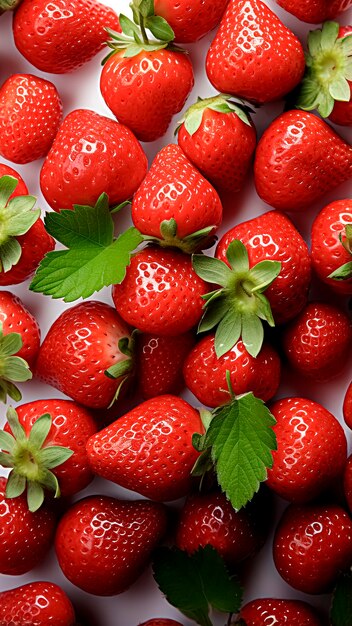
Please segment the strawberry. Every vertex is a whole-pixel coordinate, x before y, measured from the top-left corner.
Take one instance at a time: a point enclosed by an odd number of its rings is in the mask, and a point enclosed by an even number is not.
[[[144,399],[148,399],[157,396],[168,394],[176,394],[180,391],[184,384],[182,373],[182,369],[185,359],[195,342],[193,334],[190,332],[174,337],[166,337],[150,334],[141,334],[137,336],[136,359],[138,370],[138,379],[141,392]]]
[[[157,501],[171,501],[186,495],[192,486],[190,473],[198,455],[192,444],[192,434],[203,430],[199,413],[186,402],[176,396],[166,395],[147,400],[89,439],[87,446],[87,452],[93,472],[124,487]]]
[[[346,464],[344,476],[344,487],[346,499],[351,513],[352,513],[352,454],[348,459]]]
[[[165,535],[167,518],[166,510],[161,504],[145,501],[123,501],[104,496],[91,496],[75,503],[63,516],[58,526],[55,541],[56,554],[63,573],[73,584],[94,595],[109,596],[121,593],[134,583],[148,563],[152,551]]]
[[[352,0],[300,0],[276,0],[277,3],[287,11],[291,13],[301,20],[305,22],[318,24],[327,20],[333,19],[342,12],[348,10],[352,5]]]
[[[75,626],[75,615],[73,607],[65,592],[56,583],[37,581],[9,590],[0,592],[0,626],[9,626],[14,623],[18,626],[48,626]]]
[[[188,109],[178,129],[178,143],[188,158],[217,189],[232,193],[240,191],[244,184],[253,156],[256,145],[256,130],[247,114],[246,107],[241,106],[241,103],[233,102],[230,96],[221,94],[212,98],[200,99]]]
[[[182,43],[192,43],[197,41],[203,37],[210,31],[214,29],[220,21],[225,10],[228,0],[171,0],[154,0],[155,13],[165,19],[173,30],[175,35],[175,41]]]
[[[105,27],[120,30],[118,17],[112,9],[95,0],[62,0],[54,5],[51,0],[39,0],[34,3],[30,0],[22,0],[21,5],[14,14],[13,29],[15,43],[18,49],[29,62],[40,70],[45,72],[58,74],[70,72],[80,67],[94,56],[104,47],[106,36]]]
[[[334,201],[320,211],[314,221],[311,232],[311,255],[313,267],[318,277],[334,291],[343,294],[352,295],[352,199]]]
[[[55,210],[72,208],[74,204],[93,206],[103,191],[108,194],[111,205],[118,204],[130,198],[139,186],[147,171],[147,159],[140,145],[130,130],[123,125],[89,110],[80,109],[72,112],[65,118],[43,165],[40,176],[41,189],[49,205]]]
[[[0,545],[0,573],[6,575],[21,575],[33,569],[43,560],[52,545],[56,524],[56,517],[50,505],[43,505],[39,511],[29,512],[25,496],[21,495],[13,499],[7,498],[5,494],[7,482],[6,478],[0,476],[0,508],[1,512],[0,527],[1,540]],[[4,606],[0,600],[0,607]]]
[[[313,594],[330,592],[340,572],[350,567],[352,560],[352,520],[341,507],[334,505],[306,504],[305,505],[290,505],[283,514],[275,533],[273,547],[274,562],[279,573],[288,584],[302,592]]]
[[[132,205],[132,217],[135,227],[144,235],[154,238],[161,238],[162,245],[179,247],[186,252],[213,245],[213,235],[221,224],[222,218],[222,206],[218,194],[208,181],[204,179],[188,160],[178,145],[170,144],[162,149],[155,158],[149,171],[134,197]]]
[[[261,0],[230,0],[214,40],[209,49],[206,61],[207,76],[214,87],[220,92],[237,96],[258,103],[264,103],[279,99],[294,89],[300,82],[304,73],[305,62],[303,49],[298,39]]]
[[[258,144],[254,165],[255,183],[258,195],[267,203],[277,209],[289,211],[298,211],[303,210],[352,176],[352,148],[323,121],[311,113],[296,110],[292,110],[282,114],[271,123],[262,136]]]
[[[308,377],[319,382],[327,381],[337,376],[347,364],[352,338],[352,327],[348,316],[341,310],[333,305],[316,302],[310,302],[295,320],[283,331],[283,347],[287,358],[291,366],[304,377]]]
[[[273,452],[273,468],[268,470],[267,486],[287,500],[299,502],[305,502],[314,498],[331,485],[342,475],[347,457],[347,446],[346,437],[343,429],[336,418],[320,404],[304,398],[285,398],[278,401],[271,406],[271,411],[276,420],[276,424],[273,428],[277,439],[277,450]]]
[[[269,598],[260,598],[262,599],[253,600],[248,603],[241,609],[240,616],[244,621],[247,626],[263,626],[263,624],[275,624],[275,626],[321,626],[321,623],[312,607],[304,602],[296,600],[288,600]]]
[[[131,355],[129,349],[130,331],[113,308],[101,302],[95,301],[87,301],[65,310],[52,325],[40,349],[36,365],[36,374],[42,381],[55,387],[84,406],[95,408],[105,408],[116,399],[119,389],[126,380],[132,367]]]
[[[125,16],[120,16],[120,22],[123,34],[108,30],[111,37],[108,44],[112,50],[106,59],[101,76],[100,87],[102,95],[107,105],[120,122],[124,124],[133,131],[140,141],[154,141],[165,134],[173,116],[181,110],[194,84],[194,79],[192,65],[185,52],[172,45],[174,33],[165,20],[154,15],[154,0],[147,0],[142,3],[138,0],[133,0],[131,7],[133,12],[134,22]],[[149,40],[147,30],[157,39]]]
[[[0,154],[5,158],[13,162],[23,164],[34,161],[47,155],[57,133],[62,117],[62,102],[55,86],[51,82],[29,74],[12,74],[0,88]]]
[[[257,357],[252,357],[247,351],[242,341],[238,341],[231,350],[218,358],[215,351],[215,337],[213,333],[200,340],[189,354],[185,361],[183,371],[186,385],[201,403],[214,408],[230,401],[230,393],[227,389],[227,372],[229,372],[233,391],[237,396],[252,391],[255,396],[265,401],[271,399],[277,392],[280,380],[280,359],[276,352],[268,343],[264,343]]]
[[[344,397],[343,412],[345,421],[348,427],[352,429],[352,382],[351,382],[346,392],[345,399]]]
[[[150,247],[142,250],[133,257],[121,284],[114,285],[112,295],[117,311],[128,324],[136,327],[143,332],[156,334],[164,336],[175,336],[185,333],[197,324],[202,314],[202,297],[206,292],[206,284],[193,270],[190,258],[181,252],[174,250],[161,249],[156,247]]]

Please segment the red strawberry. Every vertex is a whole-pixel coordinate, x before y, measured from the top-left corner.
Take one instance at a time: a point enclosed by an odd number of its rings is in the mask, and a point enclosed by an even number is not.
[[[165,534],[167,517],[163,505],[146,501],[123,501],[103,496],[91,496],[75,503],[65,514],[58,525],[55,542],[57,557],[64,574],[72,583],[89,593],[102,596],[109,596],[121,593],[134,583],[148,563],[152,552]]]
[[[69,599],[63,590],[54,583],[37,581],[9,590],[0,593],[0,626],[9,626],[13,624],[17,626],[47,626],[75,626],[75,615],[73,607]]]
[[[174,620],[166,618],[165,619],[161,618],[156,618],[147,621],[142,624],[139,625],[142,626],[182,626],[179,621],[178,623]]]
[[[274,561],[279,573],[286,582],[296,589],[305,593],[318,594],[329,592],[335,583],[340,572],[350,567],[352,560],[352,520],[341,507],[333,505],[322,505],[308,504],[303,506],[291,505],[286,509],[276,530],[273,547]]]
[[[62,104],[56,88],[51,82],[29,74],[14,74],[7,79],[0,89],[0,154],[5,158],[16,163],[24,164],[46,156],[56,136],[62,117]]]
[[[203,301],[201,296],[205,294],[207,290],[206,283],[196,275],[192,267],[191,258],[179,251],[150,247],[138,252],[132,259],[124,280],[113,287],[112,295],[117,310],[127,323],[146,333],[153,333],[164,336],[175,336],[185,333],[198,323],[202,314]]]
[[[286,356],[291,366],[302,375],[321,382],[330,380],[338,375],[347,364],[352,338],[352,327],[348,316],[340,309],[332,305],[315,302],[310,302],[295,320],[283,331],[283,345]]]
[[[215,233],[222,221],[222,206],[218,194],[208,181],[204,179],[188,160],[178,145],[170,144],[162,149],[157,155],[146,177],[134,197],[132,205],[132,218],[135,226],[144,235],[163,239],[163,245],[175,245],[188,252],[201,247],[207,247],[207,242],[213,243],[211,235]]]
[[[291,110],[281,115],[273,121],[263,134],[258,144],[254,165],[255,183],[257,191],[262,200],[277,209],[289,211],[298,211],[306,209],[325,194],[352,177],[352,148],[322,120],[309,112]]]
[[[111,205],[117,204],[130,198],[139,186],[147,171],[147,159],[140,145],[130,130],[123,125],[89,110],[79,109],[70,113],[63,122],[41,170],[40,181],[42,192],[50,206],[55,210],[72,209],[74,204],[93,206],[104,191],[108,194]]]
[[[288,0],[276,0],[278,4],[286,10],[294,15],[299,19],[305,22],[318,24],[327,20],[333,19],[339,14],[352,6],[352,0]]]
[[[346,499],[351,513],[352,513],[352,454],[348,459],[346,464],[344,478],[344,487]]]
[[[83,405],[94,408],[105,408],[114,401],[119,389],[132,367],[129,351],[130,331],[113,308],[101,302],[95,301],[87,301],[65,310],[52,325],[40,349],[36,366],[36,373],[41,380],[53,386]]]
[[[190,332],[174,337],[166,337],[150,334],[140,334],[137,338],[136,360],[138,369],[138,378],[139,384],[143,398],[146,399],[166,394],[176,394],[180,391],[184,384],[182,373],[182,369],[185,359],[195,342],[194,335]]]
[[[195,42],[204,36],[210,31],[217,26],[221,19],[229,0],[154,0],[155,13],[165,19],[174,31],[175,35],[175,41],[182,43],[190,43]]]
[[[120,31],[119,21],[117,16],[113,10],[96,0],[62,0],[54,5],[51,0],[39,0],[35,3],[31,0],[22,0],[21,5],[14,15],[13,30],[15,43],[18,49],[29,62],[42,71],[52,73],[63,73],[70,72],[80,67],[94,56],[104,47],[106,38],[105,26]]]
[[[199,341],[190,353],[185,361],[183,371],[186,385],[202,404],[212,407],[217,407],[230,401],[230,394],[227,388],[226,372],[230,373],[231,386],[235,395],[240,395],[251,391],[257,397],[265,401],[269,400],[276,394],[280,380],[280,360],[275,350],[269,344],[264,343],[257,357],[252,357],[246,350],[242,341],[238,341],[233,348],[222,356],[218,358],[215,351],[215,334],[210,334]]]
[[[0,163],[0,178],[4,176],[11,176],[17,179],[18,183],[15,190],[10,197],[11,199],[17,196],[23,196],[28,195],[28,189],[24,181],[20,175],[13,169],[7,165]]]
[[[253,600],[247,604],[241,609],[240,616],[244,621],[247,626],[262,626],[265,624],[275,624],[275,626],[321,626],[321,623],[312,607],[310,607],[307,603],[296,600],[286,600],[270,598],[260,598],[262,599]]]
[[[214,40],[209,49],[206,61],[206,69],[209,80],[218,91],[227,94],[232,94],[260,104],[280,99],[300,83],[304,73],[305,62],[303,49],[298,39],[261,0],[230,0]]]
[[[13,499],[7,498],[5,494],[7,481],[4,477],[0,477],[0,532],[1,536],[0,549],[0,573],[6,575],[21,575],[33,569],[43,560],[51,546],[53,541],[56,523],[56,517],[51,507],[44,504],[39,511],[29,512],[25,496],[21,495]],[[0,607],[4,606],[0,600]]]
[[[87,451],[93,472],[126,488],[158,501],[171,501],[186,495],[192,486],[190,473],[198,455],[192,444],[192,435],[203,430],[199,413],[186,402],[176,396],[166,395],[147,400],[92,437],[87,444]]]
[[[38,324],[34,317],[28,310],[20,299],[13,294],[7,291],[0,291],[0,321],[2,325],[2,330],[5,335],[12,333],[17,333],[21,335],[22,343],[22,347],[15,355],[27,361],[30,367],[33,367],[40,345],[40,329]]]
[[[343,412],[345,421],[348,427],[352,429],[352,382],[351,382],[346,392],[345,399],[344,397]]]
[[[347,457],[347,446],[346,437],[343,429],[336,418],[320,404],[303,398],[285,398],[274,403],[270,409],[277,422],[274,428],[277,439],[277,450],[273,452],[273,468],[268,470],[267,485],[280,496],[288,500],[299,502],[305,502],[314,498],[331,485],[342,475]]]
[[[189,108],[184,117],[178,131],[178,143],[188,158],[215,187],[221,190],[233,193],[238,191],[242,188],[251,163],[256,145],[256,130],[243,108],[231,100],[229,96],[221,95],[203,100],[199,99],[197,103]]]

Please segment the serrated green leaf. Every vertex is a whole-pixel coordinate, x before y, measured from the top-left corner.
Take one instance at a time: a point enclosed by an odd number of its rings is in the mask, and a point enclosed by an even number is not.
[[[38,510],[42,506],[44,499],[44,491],[42,487],[37,483],[28,482],[27,487],[27,500],[29,511],[34,512]]]
[[[342,575],[338,581],[333,594],[330,615],[330,620],[331,626],[351,626],[352,606],[352,572],[350,571]]]
[[[41,448],[45,441],[50,431],[52,423],[52,417],[48,414],[42,414],[34,423],[31,429],[29,437],[29,443],[37,448]]]
[[[192,136],[198,131],[201,125],[203,117],[204,112],[204,108],[196,109],[192,111],[186,116],[184,124],[186,131]]]
[[[138,25],[137,25],[131,20],[126,16],[124,14],[120,14],[119,17],[119,21],[122,32],[126,35],[132,38],[135,33],[138,35],[140,32]]]
[[[249,276],[250,280],[254,282],[255,286],[252,289],[252,293],[261,292],[273,283],[280,273],[281,269],[281,263],[276,261],[265,260],[258,263],[253,267],[249,270]]]
[[[331,96],[334,100],[346,102],[350,100],[351,96],[351,92],[349,84],[344,76],[339,76],[330,84],[329,88],[329,92]]]
[[[22,249],[19,243],[16,238],[11,237],[6,241],[0,245],[0,260],[1,264],[0,271],[8,272],[13,266],[17,264],[21,257]]]
[[[198,276],[207,282],[216,284],[225,287],[232,276],[231,271],[226,264],[218,259],[204,255],[193,255],[192,260],[193,268]]]
[[[219,324],[215,334],[215,348],[216,356],[219,358],[228,352],[237,342],[241,334],[241,314],[237,311],[230,310],[222,319]]]
[[[331,278],[335,280],[346,280],[352,278],[352,261],[346,263],[336,270],[329,275],[328,278]]]
[[[175,36],[173,29],[169,25],[165,19],[159,16],[152,15],[146,19],[146,26],[151,32],[155,38],[164,41],[169,42],[174,40]]]
[[[235,240],[231,242],[226,251],[226,257],[228,261],[232,268],[239,272],[247,272],[249,269],[249,261],[248,252],[246,246],[239,240]]]
[[[24,476],[18,475],[15,471],[11,471],[8,477],[6,488],[6,498],[15,498],[23,494],[25,490],[26,486],[26,480]]]
[[[66,461],[73,455],[73,451],[68,448],[61,446],[47,446],[40,451],[39,456],[41,462],[45,465],[46,469],[51,469],[56,467],[62,464]]]
[[[264,331],[262,323],[258,316],[254,315],[247,314],[242,316],[242,341],[248,353],[255,358],[259,353],[261,349],[263,343],[264,335]]]
[[[339,23],[331,21],[326,21],[323,25],[321,32],[321,49],[329,50],[334,47],[335,44],[338,37],[339,29]]]

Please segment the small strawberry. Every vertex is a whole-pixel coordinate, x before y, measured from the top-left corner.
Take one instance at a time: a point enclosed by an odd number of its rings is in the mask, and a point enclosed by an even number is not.
[[[156,545],[161,541],[166,531],[167,519],[166,510],[161,504],[147,501],[122,501],[104,496],[91,496],[75,503],[63,516],[58,526],[55,541],[56,552],[59,564],[65,576],[75,585],[87,592],[95,595],[108,596],[119,594],[126,590],[139,577],[146,566]]]
[[[273,467],[269,469],[267,483],[268,487],[287,500],[299,502],[305,502],[313,499],[337,480],[343,473],[347,455],[347,443],[344,431],[336,418],[320,404],[304,398],[284,398],[274,403],[270,409],[276,420],[276,424],[273,428],[277,439],[277,450],[273,452]]]
[[[345,399],[344,397],[343,412],[345,421],[347,425],[351,430],[352,428],[352,382],[351,382],[346,392]]]
[[[124,487],[157,501],[171,501],[186,495],[190,490],[192,484],[190,473],[198,455],[192,444],[193,433],[203,431],[199,413],[186,402],[176,396],[166,395],[147,400],[92,437],[87,444],[87,452],[93,472]]]
[[[51,0],[39,0],[35,3],[31,0],[22,0],[21,5],[14,14],[13,29],[15,43],[18,49],[31,64],[44,72],[60,74],[70,72],[80,67],[94,56],[104,47],[106,38],[105,26],[120,31],[119,21],[115,11],[96,0],[62,0],[54,5]]]
[[[178,129],[178,143],[188,158],[217,189],[232,193],[240,191],[244,184],[253,156],[256,145],[256,130],[241,102],[233,102],[230,96],[221,94],[214,97],[203,100],[199,98],[197,102],[188,109]]]
[[[96,301],[87,301],[65,310],[52,325],[40,349],[36,365],[36,374],[44,382],[53,386],[83,405],[92,408],[105,408],[116,399],[120,388],[125,382],[132,367],[130,348],[130,331],[113,308],[106,304]]]
[[[16,626],[62,626],[75,626],[75,615],[73,607],[65,592],[56,583],[37,581],[9,590],[0,592],[0,626],[8,626],[16,624]]]
[[[340,572],[350,567],[352,562],[352,521],[348,514],[340,507],[335,505],[324,505],[309,504],[305,505],[290,505],[283,514],[275,533],[273,548],[274,562],[279,573],[288,584],[304,593],[319,594],[330,592],[337,579]]]
[[[72,209],[74,204],[93,206],[103,192],[108,194],[111,205],[118,204],[130,198],[138,188],[147,171],[147,159],[139,143],[128,128],[110,119],[89,110],[80,109],[72,112],[65,118],[60,128],[41,170],[40,181],[42,192],[49,205],[55,210]]]
[[[175,41],[179,43],[192,43],[197,41],[203,37],[210,31],[214,29],[220,21],[225,10],[228,0],[154,0],[155,13],[165,19],[173,30],[175,35]]]
[[[309,112],[292,110],[282,114],[271,123],[262,136],[258,144],[254,166],[255,183],[258,195],[267,203],[279,210],[292,211],[300,211],[309,207],[327,193],[352,177],[352,148],[322,120]]]
[[[344,476],[344,487],[345,495],[350,512],[352,513],[352,454],[348,459],[346,464]]]
[[[5,158],[13,162],[23,164],[34,161],[47,155],[57,133],[62,117],[62,103],[56,88],[51,82],[29,74],[12,74],[0,88],[0,154]]]
[[[248,603],[241,609],[240,616],[247,626],[262,626],[265,624],[275,624],[275,626],[321,626],[321,623],[312,607],[304,602],[296,600],[287,600],[272,598],[260,598],[262,599],[253,600]]]
[[[294,89],[300,82],[304,73],[305,62],[303,49],[297,37],[286,27],[266,4],[260,0],[230,0],[214,40],[209,49],[206,61],[206,69],[209,80],[220,93],[231,94],[258,103],[264,103],[279,99]]]
[[[342,12],[348,10],[352,5],[352,0],[314,0],[314,3],[310,0],[306,0],[302,2],[302,0],[276,0],[277,4],[284,8],[287,11],[291,13],[304,22],[320,24],[326,20],[333,19]]]

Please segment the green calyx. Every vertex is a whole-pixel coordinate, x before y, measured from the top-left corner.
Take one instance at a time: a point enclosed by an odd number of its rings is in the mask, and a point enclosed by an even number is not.
[[[50,445],[44,446],[52,424],[52,420],[50,414],[44,414],[35,421],[28,436],[19,421],[17,413],[11,406],[7,412],[7,418],[12,434],[0,430],[0,463],[3,467],[11,468],[6,487],[6,497],[13,498],[22,495],[27,487],[27,500],[29,511],[34,512],[40,508],[44,500],[44,489],[53,491],[56,499],[60,496],[60,488],[55,474],[50,470],[62,464],[72,456],[73,452],[69,449],[61,446]]]
[[[107,377],[114,380],[120,380],[118,387],[108,408],[112,406],[118,398],[122,388],[126,383],[132,377],[135,365],[134,361],[135,343],[135,339],[137,331],[133,331],[131,336],[122,337],[119,341],[118,346],[120,353],[126,356],[126,358],[113,365],[104,372]]]
[[[5,12],[10,10],[14,10],[20,3],[23,0],[0,0],[0,15]]]
[[[247,249],[241,241],[235,239],[227,249],[226,256],[230,267],[223,261],[202,255],[193,255],[193,266],[195,271],[203,280],[220,285],[222,287],[203,296],[205,303],[204,307],[205,311],[198,327],[198,332],[207,332],[217,327],[215,335],[215,349],[218,359],[232,348],[240,338],[249,354],[255,357],[259,354],[263,342],[264,332],[262,321],[266,321],[271,327],[275,325],[269,301],[263,293],[279,275],[281,268],[281,262],[265,260],[250,268]]]
[[[216,229],[215,225],[210,226],[197,231],[181,239],[177,234],[178,227],[175,218],[170,218],[172,219],[162,221],[160,227],[160,238],[147,235],[143,236],[144,242],[152,243],[167,248],[176,248],[187,254],[191,254],[208,248],[215,244],[216,238],[213,234]]]
[[[306,56],[306,73],[301,85],[301,89],[297,103],[297,107],[307,111],[317,109],[321,116],[325,118],[330,115],[334,107],[335,101],[348,102],[352,96],[348,81],[352,81],[352,34],[338,39],[339,23],[329,21],[324,23],[322,29],[311,31],[308,38],[308,52]]]
[[[6,403],[9,395],[15,402],[20,401],[22,397],[21,393],[14,383],[21,382],[26,382],[32,378],[32,374],[26,361],[20,357],[15,356],[22,347],[22,336],[18,333],[13,333],[3,334],[2,324],[0,322],[0,402]]]
[[[339,281],[347,280],[352,278],[352,260],[351,260],[340,267],[329,275],[328,278],[330,278]],[[352,224],[347,224],[345,230],[344,237],[340,232],[339,238],[343,246],[348,253],[352,256]]]
[[[175,132],[176,135],[183,123],[188,133],[192,136],[200,127],[202,122],[204,111],[207,109],[226,114],[231,113],[235,113],[246,125],[250,126],[251,124],[249,113],[255,112],[242,100],[233,98],[233,96],[226,94],[220,94],[217,96],[205,99],[199,97],[196,103],[187,110],[183,119],[179,122]]]

